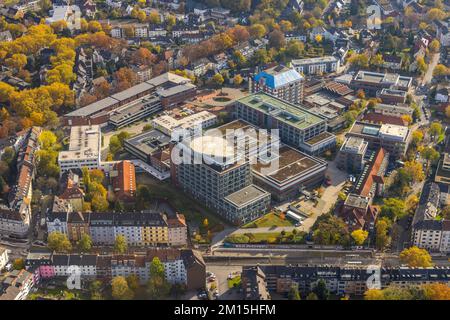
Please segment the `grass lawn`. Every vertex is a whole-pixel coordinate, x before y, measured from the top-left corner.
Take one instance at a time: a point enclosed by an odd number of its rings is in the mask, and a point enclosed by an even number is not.
[[[36,293],[32,293],[28,296],[28,300],[35,300],[39,298],[43,298],[57,300],[89,300],[89,296],[86,291],[76,290],[70,290],[59,288],[55,289],[39,289]]]
[[[233,278],[228,280],[228,288],[232,288],[237,287],[241,284],[241,276],[235,276],[237,277],[233,277]]]
[[[232,235],[225,239],[226,242],[235,243],[240,244],[238,243],[244,244],[248,243],[252,244],[265,243],[274,244],[281,243],[279,244],[294,243],[303,243],[305,238],[306,234],[305,232],[299,232],[295,235],[291,232],[286,232],[282,237],[280,232],[255,233],[249,233]]]
[[[152,178],[145,174],[137,174],[137,184],[146,185],[149,189],[152,196],[156,199],[165,199],[180,213],[184,214],[187,220],[201,225],[204,219],[207,217],[210,228],[212,232],[217,232],[223,230],[225,222],[219,219],[217,215],[194,200],[187,195],[176,189],[168,182],[162,182]]]
[[[280,214],[272,212],[271,212],[260,218],[241,227],[244,228],[251,228],[270,227],[274,226],[279,227],[287,227],[295,225],[287,218],[284,218],[284,219],[280,217]]]

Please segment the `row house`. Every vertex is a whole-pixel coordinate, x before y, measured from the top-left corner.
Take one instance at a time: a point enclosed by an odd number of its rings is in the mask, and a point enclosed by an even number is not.
[[[441,202],[441,193],[439,185],[433,182],[424,185],[418,205],[413,218],[412,225],[411,241],[413,245],[430,251],[446,253],[450,252],[450,220],[436,220],[436,219]]]
[[[33,274],[23,269],[21,270],[15,270],[9,273],[3,280],[0,287],[0,300],[25,300],[27,297],[34,284],[34,278]]]
[[[0,234],[11,235],[21,237],[25,237],[28,232],[31,216],[32,183],[35,173],[35,154],[39,147],[38,138],[42,129],[36,127],[32,127],[26,133],[24,139],[21,139],[21,144],[18,149],[17,164],[17,179],[15,184],[11,189],[8,195],[8,206],[0,206]]]
[[[296,286],[301,294],[306,296],[314,287],[319,280],[323,280],[331,294],[344,295],[361,296],[369,289],[367,285],[373,275],[375,270],[368,270],[367,268],[343,266],[343,267],[330,265],[316,266],[307,265],[305,266],[264,266],[260,267],[265,276],[265,283],[268,291],[280,294],[287,294],[293,286]],[[450,267],[444,267],[420,268],[398,267],[382,267],[380,266],[375,268],[379,271],[380,290],[392,285],[403,287],[412,285],[415,286],[432,283],[439,283],[450,284]]]
[[[46,220],[48,233],[58,231],[66,234],[71,241],[78,241],[83,234],[88,234],[95,245],[113,245],[118,235],[123,235],[130,246],[147,246],[174,245],[183,246],[187,245],[187,226],[183,215],[177,215],[169,219],[164,213],[148,212],[125,212],[103,213],[89,213],[71,212],[63,213],[53,212],[47,216]]]
[[[143,252],[122,255],[74,254],[40,253],[29,252],[25,262],[26,269],[31,272],[35,272],[43,279],[50,279],[56,277],[66,277],[75,272],[80,272],[81,279],[86,278],[110,279],[119,276],[127,277],[131,275],[137,275],[142,285],[150,279],[150,266],[154,258],[158,258],[163,263],[165,276],[166,280],[172,284],[180,284],[185,285],[188,290],[195,290],[204,288],[206,280],[206,265],[199,253],[190,249],[178,249],[160,248],[147,250]]]

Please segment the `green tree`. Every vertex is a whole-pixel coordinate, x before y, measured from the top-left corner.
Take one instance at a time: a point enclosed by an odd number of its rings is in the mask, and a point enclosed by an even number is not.
[[[116,135],[113,135],[110,139],[109,144],[109,148],[110,152],[114,155],[122,149],[122,145],[119,139]]]
[[[25,268],[25,262],[23,258],[16,258],[18,259],[14,259],[13,264],[13,269],[16,270],[21,270]]]
[[[297,285],[292,285],[288,294],[288,299],[291,300],[301,300],[301,297],[299,292],[298,287]]]
[[[384,199],[383,205],[381,208],[381,214],[383,217],[387,217],[391,220],[395,220],[403,217],[407,214],[405,201],[400,199],[394,198],[387,198],[389,199]]]
[[[215,85],[220,86],[224,83],[224,78],[221,73],[216,73],[213,77],[212,79]]]
[[[78,242],[78,249],[82,252],[88,252],[91,250],[92,246],[92,241],[91,237],[87,234],[83,234]]]
[[[440,158],[440,155],[438,151],[437,151],[432,147],[425,147],[421,152],[421,156],[428,161],[432,163],[433,163],[437,162]]]
[[[38,142],[39,142],[41,148],[46,150],[55,149],[56,143],[57,145],[57,140],[58,140],[56,136],[53,132],[48,130],[43,130],[45,131],[42,131],[38,138]]]
[[[306,300],[319,300],[318,297],[314,292],[310,292],[306,298]]]
[[[48,238],[47,237],[48,248],[53,251],[60,252],[67,252],[71,251],[72,247],[72,246],[69,240],[66,235],[58,231],[57,231],[49,233]]]
[[[251,26],[250,25],[249,32],[251,37],[254,38],[259,39],[263,37],[266,33],[267,32],[265,27],[261,24],[255,24]]]
[[[388,218],[384,217],[379,219],[378,220],[376,224],[376,245],[377,249],[382,250],[388,247],[390,243],[391,239],[389,235],[390,227],[391,227],[391,223]]]
[[[117,300],[129,300],[133,299],[134,295],[133,291],[129,288],[128,284],[125,278],[121,276],[118,276],[113,278],[111,283],[112,291],[112,297]]]
[[[434,121],[430,126],[428,131],[430,135],[434,136],[435,141],[443,132],[443,128],[441,123]]]
[[[137,275],[133,274],[130,275],[125,278],[130,289],[134,291],[135,293],[139,286],[139,277]]]
[[[114,250],[116,253],[123,254],[127,252],[128,248],[128,246],[126,238],[122,235],[118,235],[115,240]]]
[[[169,294],[170,290],[170,285],[167,281],[165,277],[165,272],[163,263],[159,259],[158,257],[154,257],[151,263],[150,268],[150,279],[147,284],[147,293],[150,299],[154,299],[155,300],[160,299],[164,299]]]
[[[313,293],[316,294],[316,295],[319,300],[328,300],[330,294],[328,289],[326,285],[326,282],[322,279],[320,279],[316,284],[313,289]]]
[[[348,245],[350,242],[350,237],[347,224],[340,218],[328,214],[326,215],[322,215],[316,222],[313,227],[313,239],[316,244],[327,245]]]
[[[102,300],[105,298],[103,298],[101,290],[102,290],[102,282],[99,280],[95,280],[91,282],[89,286],[90,296],[91,294],[91,300]]]

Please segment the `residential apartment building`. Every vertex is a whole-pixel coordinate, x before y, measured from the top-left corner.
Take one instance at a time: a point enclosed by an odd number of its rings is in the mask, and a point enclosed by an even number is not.
[[[327,132],[327,124],[326,120],[304,108],[289,103],[261,91],[260,93],[252,94],[236,100],[234,107],[234,116],[262,128],[269,130],[278,129],[281,142],[298,149],[310,155],[315,155],[320,154],[334,146],[336,142],[336,137],[332,134]]]
[[[248,266],[250,267],[243,267],[241,275],[241,285],[243,293],[243,300],[270,300],[270,295],[268,291],[267,291],[265,275],[264,274],[260,267]]]
[[[267,289],[270,293],[287,294],[293,285],[297,286],[300,293],[304,296],[308,295],[319,280],[324,280],[327,288],[331,294],[341,295],[362,296],[368,289],[367,285],[369,277],[373,277],[373,271],[368,272],[366,267],[322,265],[306,266],[260,266],[261,270],[264,272]],[[380,287],[383,289],[390,285],[394,285],[402,287],[411,286],[417,286],[432,283],[443,283],[449,285],[450,267],[415,268],[403,267],[383,267],[379,266],[380,278]]]
[[[303,94],[304,78],[295,69],[280,65],[278,66],[267,69],[259,73],[252,78],[249,79],[249,91],[252,93],[264,92],[283,100],[297,105],[301,103],[303,99]]]
[[[27,235],[31,218],[32,183],[35,175],[35,171],[36,153],[39,149],[38,139],[42,129],[38,127],[32,127],[22,133],[15,146],[17,153],[17,159],[16,164],[17,176],[15,184],[11,188],[7,196],[8,206],[0,204],[0,235],[10,235],[18,237],[24,237]]]
[[[364,196],[357,194],[350,193],[347,197],[345,201],[340,207],[336,208],[336,212],[339,217],[343,219],[348,226],[350,230],[357,230],[362,229],[368,231],[373,231],[375,226],[375,222],[377,218],[379,211],[377,207],[371,205],[372,198],[368,196]]]
[[[312,58],[298,59],[293,59],[291,62],[291,66],[299,73],[305,75],[319,75],[336,72],[340,66],[340,60],[333,56],[325,56],[323,57]]]
[[[339,151],[337,158],[337,167],[342,170],[352,173],[359,173],[363,170],[364,164],[364,158],[367,151],[368,146],[368,142],[362,138],[356,137],[349,137],[346,138]]]
[[[183,246],[187,244],[187,226],[182,215],[178,215],[171,217],[170,224],[166,215],[161,213],[146,211],[142,212],[87,213],[72,212],[60,213],[55,212],[48,215],[46,221],[48,233],[58,231],[66,234],[71,241],[78,241],[83,234],[89,234],[94,244],[99,245],[113,245],[118,235],[124,236],[130,246],[157,246],[175,244],[179,246]]]
[[[101,157],[101,133],[100,126],[96,125],[89,125],[87,126],[72,126],[69,141],[69,147],[67,151],[60,151],[58,158],[58,163],[62,172],[74,169],[79,169],[86,167],[89,169],[96,169],[100,167]]]
[[[446,133],[446,138],[445,147],[438,165],[438,167],[436,171],[434,181],[444,188],[450,188],[450,135],[448,130]]]
[[[50,25],[55,22],[62,21],[66,22],[68,29],[73,32],[75,30],[80,30],[81,26],[80,22],[81,14],[80,8],[76,5],[69,5],[71,6],[66,5],[58,6],[54,5],[52,11],[52,16],[45,19],[46,24]]]
[[[368,142],[368,149],[376,150],[381,147],[385,149],[393,158],[400,158],[405,155],[409,144],[411,140],[411,131],[407,126],[403,126],[388,124],[374,124],[360,121],[356,121],[353,125],[349,132],[346,133],[346,137],[356,137],[361,138]]]
[[[68,267],[77,267],[81,274],[81,280],[86,279],[90,280],[95,279],[110,279],[117,276],[124,276],[137,275],[141,284],[145,284],[150,279],[150,265],[155,256],[163,263],[166,280],[170,283],[183,285],[188,290],[195,290],[204,289],[206,282],[206,266],[200,254],[193,250],[187,249],[158,248],[145,250],[137,253],[131,253],[124,255],[108,255],[89,254],[85,255],[73,254],[39,253],[32,252],[28,254],[25,262],[27,270],[34,272],[41,278],[45,279],[60,278],[66,279],[72,272]]]
[[[0,247],[0,270],[4,270],[3,269],[7,264],[9,260],[8,253],[7,249],[3,247]]]
[[[1,284],[0,291],[0,300],[25,300],[34,284],[33,274],[23,269],[21,270],[14,270],[8,274]]]
[[[181,214],[176,214],[176,217],[170,218],[167,219],[168,227],[168,239],[169,241],[168,245],[173,247],[176,246],[183,246],[187,245],[188,234],[187,233],[187,226],[185,217]]]
[[[354,188],[355,189],[355,193],[363,196],[372,198],[376,196],[382,196],[384,192],[384,177],[389,161],[389,154],[384,148],[380,148],[376,151],[371,151],[366,163],[358,179]]]
[[[112,184],[116,197],[119,201],[130,202],[134,201],[136,194],[136,186],[135,167],[129,160],[125,160],[114,164],[113,171],[109,174],[112,180]]]
[[[431,182],[424,185],[414,216],[412,223],[411,243],[416,246],[426,249],[430,251],[447,253],[450,252],[450,220],[438,220],[436,219],[441,202],[440,200],[441,192],[439,185],[433,182]]]

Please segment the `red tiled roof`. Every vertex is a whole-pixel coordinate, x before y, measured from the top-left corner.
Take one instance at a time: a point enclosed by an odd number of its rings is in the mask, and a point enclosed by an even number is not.
[[[369,196],[370,191],[374,182],[377,182],[374,180],[377,175],[380,168],[381,164],[384,159],[386,155],[385,149],[381,148],[380,148],[377,153],[372,165],[369,173],[360,190],[362,190],[358,193],[363,196]]]
[[[365,114],[362,120],[366,122],[381,124],[390,124],[402,126],[407,126],[405,125],[409,124],[400,117],[398,117],[390,115],[386,115],[379,113],[375,113],[372,112]]]
[[[118,171],[118,175],[113,180],[113,187],[115,191],[129,196],[134,196],[136,192],[136,187],[135,168],[133,164],[129,161],[125,160],[120,162],[116,166],[116,170]]]

